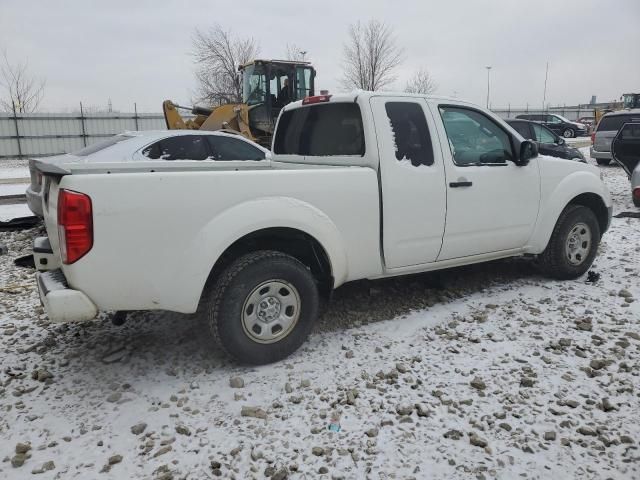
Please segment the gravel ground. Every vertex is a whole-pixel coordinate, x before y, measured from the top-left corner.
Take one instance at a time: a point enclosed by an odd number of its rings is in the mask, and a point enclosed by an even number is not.
[[[12,259],[29,252],[31,239],[38,230],[0,233],[0,242],[10,248],[0,261],[0,478],[150,478],[156,479],[249,478],[640,478],[639,374],[640,370],[640,281],[640,220],[615,217],[592,270],[601,275],[597,281],[552,282],[540,276],[529,262],[518,259],[391,280],[355,283],[341,287],[306,345],[289,359],[269,366],[248,369],[231,363],[211,347],[205,325],[193,317],[161,312],[134,314],[124,326],[115,327],[105,318],[81,324],[49,325],[39,303],[31,271],[13,267]],[[614,213],[632,210],[627,179],[617,167],[602,168],[615,202]]]

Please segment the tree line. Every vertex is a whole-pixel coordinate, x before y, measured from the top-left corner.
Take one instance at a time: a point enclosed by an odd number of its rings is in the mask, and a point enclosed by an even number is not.
[[[212,105],[242,102],[242,81],[238,73],[238,67],[257,58],[260,52],[260,45],[254,38],[239,36],[219,25],[205,31],[197,30],[193,33],[191,54],[196,65],[195,72],[196,87],[194,101]],[[404,49],[398,45],[392,30],[389,26],[375,19],[365,23],[358,22],[349,26],[347,39],[343,45],[341,85],[347,90],[358,89],[374,91],[387,88],[397,80],[396,71],[405,59]],[[0,60],[0,111],[30,113],[37,110],[44,96],[45,81],[30,73],[27,62],[10,62],[7,52],[3,50]],[[406,83],[404,90],[411,93],[430,94],[438,88],[427,68],[419,68]],[[286,60],[303,61],[308,53],[295,44],[286,44],[285,54]]]
[[[195,74],[196,80],[195,101],[215,105],[242,102],[242,89],[241,80],[238,74],[238,66],[245,64],[258,57],[260,50],[259,44],[254,38],[239,36],[218,24],[205,31],[195,30],[192,42],[192,53],[196,66]],[[349,26],[347,39],[343,45],[341,86],[347,90],[358,89],[373,91],[386,89],[397,80],[396,71],[405,59],[404,49],[398,45],[392,29],[384,23],[376,20],[371,20],[366,23],[358,22]],[[423,67],[415,71],[406,84],[404,90],[410,93],[430,94],[436,91],[437,85],[428,70]],[[296,44],[286,44],[285,60],[301,61],[305,59],[307,53]]]

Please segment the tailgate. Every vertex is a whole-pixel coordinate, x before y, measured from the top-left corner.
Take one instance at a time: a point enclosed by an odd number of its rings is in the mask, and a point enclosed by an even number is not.
[[[594,146],[594,150],[604,152],[609,152],[611,149],[611,145],[613,138],[615,138],[617,131],[597,131],[595,137]]]
[[[36,176],[40,174],[42,178],[41,183],[42,194],[43,216],[50,244],[54,254],[59,257],[59,249],[57,217],[57,201],[60,181],[65,175],[69,175],[70,172],[54,165],[34,160],[33,165]]]

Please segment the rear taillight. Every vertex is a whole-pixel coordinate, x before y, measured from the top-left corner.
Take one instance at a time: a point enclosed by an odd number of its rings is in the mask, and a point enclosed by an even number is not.
[[[636,200],[640,201],[640,187],[635,187],[633,191],[633,198]]]
[[[592,133],[591,134],[591,141],[593,145],[595,142],[595,132],[594,132]]]
[[[58,217],[58,226],[59,242],[63,264],[72,264],[81,258],[92,249],[93,242],[92,206],[90,197],[84,194],[68,190],[62,189],[59,192],[57,209]]]

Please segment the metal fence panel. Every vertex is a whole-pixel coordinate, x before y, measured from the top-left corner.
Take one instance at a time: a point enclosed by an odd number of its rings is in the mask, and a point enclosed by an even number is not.
[[[109,136],[127,131],[142,130],[165,130],[166,126],[163,114],[157,113],[93,113],[78,112],[74,113],[38,113],[26,114],[0,113],[0,158],[20,158],[53,155],[72,152]],[[190,114],[184,118],[193,118]]]
[[[594,109],[590,108],[582,108],[578,109],[574,108],[559,108],[555,107],[547,109],[538,109],[523,107],[515,108],[508,107],[504,108],[491,108],[492,112],[505,119],[514,118],[519,115],[524,114],[558,114],[572,121],[575,121],[582,117],[594,117]]]

